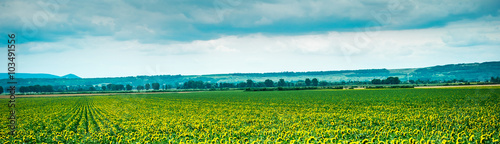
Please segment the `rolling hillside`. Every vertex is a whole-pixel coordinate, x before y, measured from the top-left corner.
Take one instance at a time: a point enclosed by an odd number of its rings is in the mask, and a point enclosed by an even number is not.
[[[420,68],[398,69],[377,69],[355,70],[327,71],[299,72],[254,73],[243,73],[223,74],[201,75],[171,75],[149,76],[118,77],[108,78],[81,78],[72,74],[61,77],[48,74],[18,74],[18,85],[33,85],[37,84],[42,85],[93,85],[106,83],[140,85],[147,83],[153,83],[155,82],[174,85],[180,83],[190,80],[198,80],[212,82],[228,82],[233,83],[245,81],[249,79],[256,81],[263,81],[269,79],[276,81],[281,78],[287,81],[294,81],[303,80],[306,78],[318,78],[318,79],[332,82],[347,81],[369,81],[375,78],[385,78],[391,76],[398,76],[402,81],[411,80],[439,80],[453,80],[451,79],[474,81],[483,81],[488,80],[493,76],[500,76],[500,62],[495,62],[474,63],[460,64],[454,64]],[[1,85],[6,84],[7,79],[1,79]],[[6,76],[7,74],[2,74]]]

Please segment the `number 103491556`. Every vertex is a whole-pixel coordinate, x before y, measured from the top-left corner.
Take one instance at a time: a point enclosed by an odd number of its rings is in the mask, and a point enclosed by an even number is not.
[[[8,45],[8,58],[9,62],[8,65],[8,69],[9,77],[11,80],[15,78],[11,77],[11,74],[15,74],[15,34],[9,34]]]

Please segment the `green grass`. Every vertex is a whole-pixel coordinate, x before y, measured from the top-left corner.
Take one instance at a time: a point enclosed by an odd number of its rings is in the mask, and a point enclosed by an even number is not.
[[[147,94],[133,94],[106,96],[55,97],[37,98],[17,98],[17,106],[19,133],[14,139],[26,142],[73,142],[77,143],[118,142],[126,143],[135,142],[212,142],[221,143],[225,141],[240,142],[314,142],[327,141],[331,142],[394,141],[412,141],[457,142],[474,142],[497,143],[500,138],[500,87],[470,87],[466,88],[436,89],[385,89],[339,90],[266,91],[260,92],[226,91],[213,91],[189,93]],[[0,142],[6,141],[7,123],[2,121],[0,132]],[[1,119],[7,119],[8,107],[4,106],[0,108]],[[8,104],[8,99],[0,99],[0,103]]]

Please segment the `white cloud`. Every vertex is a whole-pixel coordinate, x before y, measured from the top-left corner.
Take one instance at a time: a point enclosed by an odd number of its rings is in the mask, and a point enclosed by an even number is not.
[[[200,22],[206,24],[215,24],[219,23],[223,21],[223,19],[219,17],[216,9],[211,12],[206,10],[200,9],[196,9],[192,11],[191,14],[193,16],[192,21],[195,21]],[[222,11],[220,10],[218,11],[221,15],[221,17],[222,17],[228,13],[229,11],[230,10],[226,10]]]
[[[447,33],[442,37],[442,41],[448,45],[454,47],[464,47],[482,45],[500,45],[500,17],[487,16],[476,20],[465,20],[452,23],[447,30]]]
[[[115,0],[111,2],[107,1],[94,1],[86,3],[72,1],[60,6],[54,18],[50,18],[45,26],[37,26],[39,33],[38,41],[27,42],[19,45],[20,51],[21,72],[44,72],[62,75],[73,72],[84,77],[107,76],[122,76],[147,74],[146,67],[155,68],[159,66],[163,74],[189,74],[247,72],[327,70],[345,69],[415,67],[439,64],[499,60],[500,20],[495,14],[488,15],[487,5],[497,3],[493,1],[425,1],[415,0],[411,1],[361,0],[356,1],[344,0],[304,1],[296,0],[254,1],[244,1],[240,4],[235,4],[221,8],[222,15],[217,15],[217,9],[210,1],[198,6],[199,1],[151,1],[139,2]],[[35,3],[27,1],[9,1],[0,6],[0,9],[14,13],[0,13],[2,20],[11,21],[10,25],[0,23],[1,30],[10,31],[14,25],[22,28],[23,22],[18,19],[32,20],[34,14],[44,11]],[[389,17],[385,25],[370,28],[375,29],[379,28],[383,31],[372,31],[362,28],[356,29],[365,22],[374,22],[384,14]],[[273,30],[298,26],[298,28],[282,33]],[[309,28],[321,28],[322,24],[326,30],[310,31]],[[328,27],[338,25],[342,28],[337,31]],[[318,26],[308,28],[309,24]]]
[[[155,32],[155,31],[151,29],[146,25],[141,25],[143,26],[136,26],[137,28],[142,29],[145,31],[150,32],[148,33],[154,34]]]
[[[28,52],[22,51],[25,56],[21,63],[26,66],[21,69],[25,72],[45,72],[63,75],[67,73],[76,73],[84,77],[141,75],[149,74],[147,69],[161,69],[153,74],[196,74],[242,72],[304,71],[376,68],[396,68],[419,67],[451,63],[476,62],[491,60],[498,60],[500,51],[497,44],[479,44],[469,47],[458,47],[452,43],[460,44],[461,40],[472,41],[477,34],[482,35],[482,39],[497,40],[500,31],[494,31],[498,26],[493,20],[490,24],[468,22],[458,22],[443,28],[416,29],[416,30],[352,32],[332,32],[321,34],[310,34],[293,36],[281,35],[252,34],[239,36],[223,36],[217,39],[186,42],[142,43],[137,40],[117,40],[111,36],[72,38],[68,38],[58,42],[31,43],[19,46],[28,48]],[[368,43],[356,46],[359,36],[368,39]],[[55,67],[47,64],[56,63],[65,67]],[[456,36],[447,40],[445,38],[451,35]],[[68,48],[72,50],[61,50]]]
[[[211,39],[221,35],[230,35],[234,34],[245,35],[259,32],[280,34],[297,31],[300,33],[309,30],[308,26],[312,25],[327,28],[312,31],[317,32],[335,31],[338,27],[343,31],[353,31],[365,22],[377,22],[378,15],[390,16],[389,20],[381,28],[385,30],[413,28],[426,28],[436,26],[443,26],[458,19],[474,19],[480,16],[498,13],[498,8],[492,10],[487,6],[499,3],[493,0],[475,1],[458,0],[437,1],[417,0],[406,1],[384,0],[371,1],[365,0],[334,0],[312,1],[290,0],[258,1],[229,1],[223,0],[199,2],[191,0],[175,1],[143,1],[139,2],[116,0],[111,1],[88,1],[84,2],[72,1],[57,5],[57,10],[47,11],[39,5],[51,4],[50,1],[37,2],[29,1],[6,1],[0,8],[10,13],[0,13],[0,18],[10,23],[0,23],[0,29],[23,29],[24,21],[33,22],[34,15],[41,14],[51,15],[45,25],[35,26],[41,32],[32,39],[43,41],[48,33],[55,39],[62,39],[76,35],[109,36],[114,36],[122,40],[140,39],[141,42],[147,41],[152,42],[166,40],[191,41],[201,39]],[[273,31],[285,26],[297,26],[295,30],[285,31]],[[226,2],[226,6],[220,7],[214,6],[214,2]],[[177,35],[191,35],[181,37]]]
[[[452,31],[448,32],[448,34],[442,37],[443,42],[450,46],[457,47],[465,47],[469,46],[482,45],[487,44],[493,40],[485,36],[484,34],[473,31],[467,30],[458,30],[456,31]]]
[[[269,19],[265,17],[262,17],[262,18],[254,23],[257,25],[263,25],[272,24],[272,21]]]
[[[110,17],[94,16],[90,19],[92,19],[91,22],[92,23],[96,25],[101,26],[110,27],[110,29],[114,30],[115,26],[115,24],[114,19]]]

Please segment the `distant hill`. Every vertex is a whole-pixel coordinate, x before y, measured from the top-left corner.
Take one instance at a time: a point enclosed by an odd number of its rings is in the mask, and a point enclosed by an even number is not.
[[[60,78],[64,78],[75,79],[79,79],[81,78],[74,74],[68,74],[63,76]]]
[[[38,73],[17,73],[15,74],[16,78],[29,79],[44,78],[48,79],[59,78],[81,78],[73,74],[69,74],[64,76],[58,76],[50,74]],[[6,73],[0,73],[0,79],[8,79],[9,75]]]
[[[326,71],[298,72],[285,72],[263,73],[242,73],[222,74],[200,75],[170,75],[148,76],[115,77],[109,78],[80,78],[72,73],[61,77],[48,74],[17,74],[18,81],[18,85],[64,85],[68,86],[73,85],[95,85],[107,83],[119,84],[143,85],[147,83],[157,83],[174,85],[183,83],[189,80],[202,81],[214,83],[225,82],[234,83],[243,82],[249,79],[256,81],[261,82],[267,79],[271,79],[275,82],[282,78],[286,81],[294,81],[303,80],[307,78],[317,78],[321,81],[337,82],[346,81],[369,81],[376,78],[383,79],[392,76],[399,77],[402,81],[413,80],[445,81],[450,80],[484,81],[488,80],[492,77],[500,76],[500,61],[495,62],[474,63],[458,64],[452,64],[421,68],[393,69],[376,69],[354,70]],[[7,79],[0,79],[0,85],[6,85]],[[8,75],[4,73],[2,78],[7,78]]]

